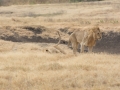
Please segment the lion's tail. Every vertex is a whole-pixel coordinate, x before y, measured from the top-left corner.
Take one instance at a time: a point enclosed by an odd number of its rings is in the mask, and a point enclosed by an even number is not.
[[[57,32],[59,36],[59,40],[57,44],[55,45],[58,46],[59,45],[61,41],[61,37],[59,31],[57,31]]]
[[[66,54],[60,47],[57,46],[59,45],[61,41],[61,37],[59,31],[57,31],[57,32],[59,36],[59,41],[58,42],[54,47],[60,51],[61,53]]]

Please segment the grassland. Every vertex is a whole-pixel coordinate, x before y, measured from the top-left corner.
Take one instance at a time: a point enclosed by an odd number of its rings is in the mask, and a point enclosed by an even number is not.
[[[4,6],[0,7],[0,67],[0,90],[119,90],[120,88],[120,28],[120,21],[119,14],[120,16],[119,8],[120,10],[119,4],[120,4],[119,0],[104,0],[106,1],[86,2],[76,3],[54,4],[20,5]],[[77,56],[74,56],[71,49],[67,47],[66,43],[61,43],[59,46],[66,52],[66,54],[58,53],[54,52],[48,53],[44,51],[46,48],[52,50],[55,48],[53,47],[58,40],[58,35],[56,34],[56,30],[59,30],[64,41],[65,42],[67,41],[70,33],[77,29],[84,29],[84,27],[90,26],[95,24],[99,24],[100,28],[104,33],[103,38],[96,46],[93,50],[93,53],[77,53]],[[42,43],[39,39],[43,39]]]
[[[14,90],[39,90],[37,89],[44,90],[93,90],[119,90],[120,88],[120,76],[119,69],[120,71],[119,65],[120,55],[113,55],[104,53],[96,54],[95,53],[91,54],[80,54],[80,55],[76,57],[71,54],[66,55],[58,54],[50,54],[38,52],[34,51],[35,52],[13,52],[1,53],[0,56],[0,89],[3,90],[9,90],[7,89]]]

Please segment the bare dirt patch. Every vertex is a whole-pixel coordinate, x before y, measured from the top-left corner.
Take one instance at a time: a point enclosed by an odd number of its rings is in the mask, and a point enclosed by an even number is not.
[[[103,33],[103,37],[100,42],[99,40],[95,48],[97,52],[98,49],[98,51],[101,52],[113,53],[111,54],[115,53],[120,54],[120,32],[116,32],[110,31],[106,33]]]
[[[5,28],[1,28],[0,31],[0,38],[7,41],[18,42],[33,42],[48,43],[57,43],[58,41],[58,37],[57,33],[53,30],[47,28],[43,26],[24,26],[14,27],[6,26]]]
[[[3,29],[0,30],[1,34],[0,33],[0,38],[7,41],[17,42],[21,42],[23,43],[27,42],[28,44],[28,42],[45,43],[47,44],[52,43],[57,43],[59,41],[58,36],[56,32],[58,30],[53,30],[49,28],[47,28],[43,26],[27,26],[11,27],[10,26],[5,28],[4,27],[4,31]],[[98,41],[97,42],[96,46],[95,46],[93,51],[96,52],[105,52],[114,54],[115,53],[119,54],[120,52],[120,32],[115,32],[109,31],[107,32],[103,32],[103,36],[102,40]],[[61,28],[59,29],[58,29],[61,34],[62,40],[61,39],[61,44],[62,44],[66,45],[67,48],[67,40],[66,38],[69,38],[69,36],[74,30],[71,31],[71,28]],[[41,45],[42,47],[42,44]]]

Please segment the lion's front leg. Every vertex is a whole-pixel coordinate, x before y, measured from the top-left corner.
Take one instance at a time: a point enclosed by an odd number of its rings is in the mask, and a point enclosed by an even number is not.
[[[85,44],[81,43],[81,53],[84,53],[84,45]]]
[[[91,47],[89,45],[88,49],[88,52],[91,53],[93,48],[91,45]]]

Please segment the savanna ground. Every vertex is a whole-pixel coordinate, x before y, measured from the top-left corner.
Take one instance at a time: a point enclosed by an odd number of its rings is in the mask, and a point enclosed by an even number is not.
[[[0,90],[120,90],[120,30],[120,0],[106,0],[104,1],[86,2],[74,3],[54,4],[22,5],[4,6],[0,7]],[[72,50],[66,46],[67,42],[70,33],[77,29],[81,30],[85,27],[90,26],[95,24],[99,24],[100,28],[103,32],[103,39],[97,42],[97,44],[93,50],[94,53],[88,54],[87,52],[83,54],[78,53],[77,57],[72,54]],[[60,43],[59,47],[66,52],[66,54],[62,54],[53,47],[58,41],[58,36],[56,32],[58,29],[62,37],[61,45]],[[46,49],[51,51],[47,52],[46,53]]]

